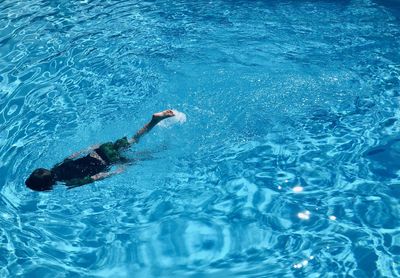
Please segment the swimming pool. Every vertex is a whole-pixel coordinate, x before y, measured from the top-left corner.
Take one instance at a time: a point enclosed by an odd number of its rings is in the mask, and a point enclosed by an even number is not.
[[[400,18],[396,1],[162,1],[52,1],[26,1],[4,0],[0,4],[0,277],[45,277],[400,277],[399,158]],[[121,175],[72,190],[59,186],[49,193],[36,193],[25,188],[24,180],[35,167],[50,167],[72,153],[90,145],[133,134],[155,111],[173,107],[187,114],[187,123],[166,128],[157,128],[129,153],[138,162]]]

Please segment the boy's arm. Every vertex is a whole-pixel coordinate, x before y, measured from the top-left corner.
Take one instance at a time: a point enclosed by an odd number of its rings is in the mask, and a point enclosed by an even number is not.
[[[155,126],[164,119],[175,116],[174,112],[171,110],[167,110],[153,114],[151,121],[145,125],[138,131],[136,133],[129,141],[130,144],[137,143],[138,143],[141,137],[147,133]]]
[[[79,156],[84,153],[88,153],[96,149],[101,145],[99,144],[95,144],[97,145],[93,145],[86,149],[78,151],[67,157],[67,159],[73,159]]]
[[[101,180],[108,177],[112,175],[118,174],[124,171],[126,169],[122,166],[120,167],[114,171],[108,172],[101,172],[92,176],[88,176],[84,178],[80,179],[73,179],[66,181],[65,180],[65,184],[69,187],[67,188],[70,189],[81,186],[86,184],[95,182],[96,181]]]
[[[113,171],[107,172],[101,172],[90,177],[93,181],[96,181],[101,180],[110,176],[122,173],[125,169],[122,165],[121,167],[120,167]]]

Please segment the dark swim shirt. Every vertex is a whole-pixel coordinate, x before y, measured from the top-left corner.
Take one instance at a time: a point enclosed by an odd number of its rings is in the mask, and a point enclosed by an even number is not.
[[[130,146],[128,139],[125,137],[112,142],[108,142],[101,145],[93,151],[100,156],[100,158],[92,153],[87,155],[87,156],[76,159],[66,159],[61,163],[53,167],[51,171],[56,176],[56,180],[65,182],[67,186],[77,186],[93,182],[92,176],[108,170],[109,165],[119,162],[122,162],[126,160],[121,154],[122,150],[123,150]]]

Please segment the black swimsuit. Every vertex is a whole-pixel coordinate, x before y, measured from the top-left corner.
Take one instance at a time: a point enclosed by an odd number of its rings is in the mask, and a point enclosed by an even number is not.
[[[130,145],[126,137],[119,139],[115,142],[108,142],[101,145],[91,153],[86,156],[74,160],[72,159],[65,159],[62,163],[58,164],[52,168],[52,172],[55,176],[56,180],[64,182],[69,186],[77,186],[93,182],[92,176],[101,172],[107,171],[110,165],[119,162],[123,162],[127,160],[121,155],[121,151],[125,149]]]

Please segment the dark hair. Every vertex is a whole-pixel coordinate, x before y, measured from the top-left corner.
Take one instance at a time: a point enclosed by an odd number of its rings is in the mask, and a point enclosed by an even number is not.
[[[51,171],[43,168],[39,168],[35,170],[32,173],[25,182],[26,186],[31,189],[37,191],[42,191],[51,190],[55,182],[54,176]]]

